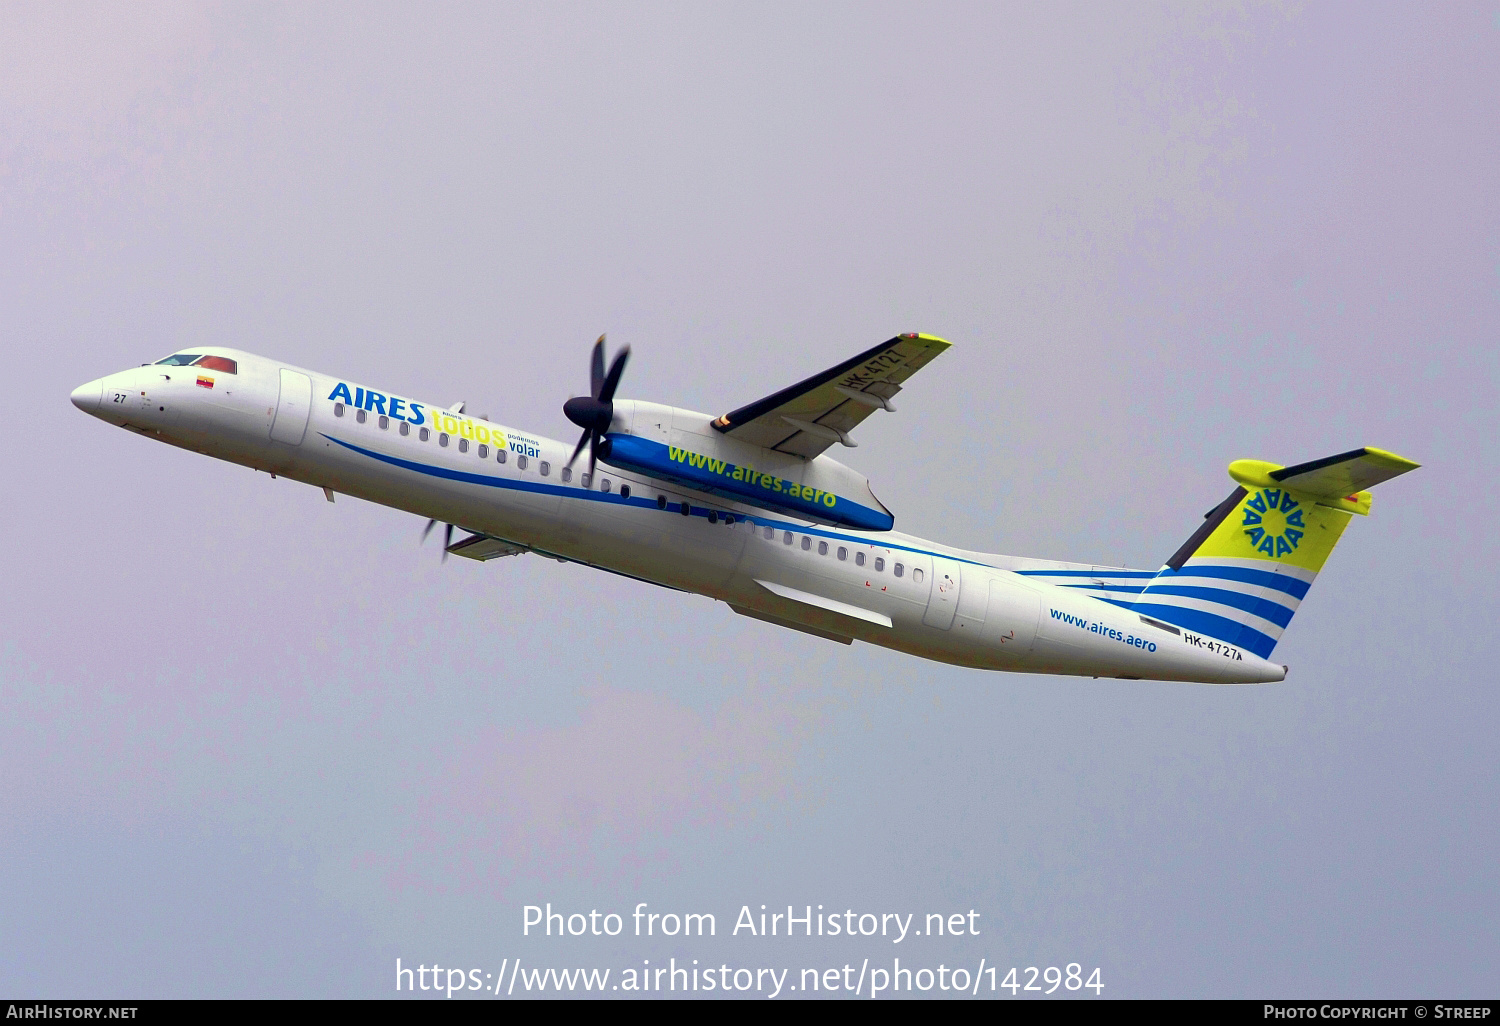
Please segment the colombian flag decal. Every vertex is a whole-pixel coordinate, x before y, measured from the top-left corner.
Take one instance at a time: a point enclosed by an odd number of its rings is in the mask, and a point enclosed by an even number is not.
[[[214,386],[214,378],[203,376],[198,376],[196,380],[197,386],[212,389]]]

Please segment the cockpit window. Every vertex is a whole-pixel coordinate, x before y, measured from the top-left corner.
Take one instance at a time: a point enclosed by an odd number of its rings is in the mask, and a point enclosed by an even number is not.
[[[157,365],[176,366],[186,366],[191,364],[200,358],[200,354],[180,353],[166,358],[157,362]]]
[[[192,365],[201,368],[231,374],[237,374],[237,364],[235,360],[213,355],[204,355]]]

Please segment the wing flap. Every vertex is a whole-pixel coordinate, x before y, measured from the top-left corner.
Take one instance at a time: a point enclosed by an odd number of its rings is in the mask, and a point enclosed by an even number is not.
[[[451,554],[481,561],[521,554],[530,550],[525,547],[483,534],[474,534],[449,546],[446,551]]]
[[[713,420],[714,429],[751,444],[812,459],[836,442],[853,445],[849,433],[876,409],[894,411],[890,401],[900,390],[903,382],[951,345],[943,339],[912,333],[895,337],[821,373]]]

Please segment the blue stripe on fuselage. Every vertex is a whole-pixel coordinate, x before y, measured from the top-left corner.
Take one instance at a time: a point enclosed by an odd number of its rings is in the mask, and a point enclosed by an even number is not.
[[[1252,584],[1284,592],[1300,600],[1304,598],[1310,588],[1311,582],[1304,581],[1282,574],[1240,567],[1196,565],[1189,564],[1176,571],[1165,569],[1155,576],[1164,583],[1175,578],[1192,577],[1204,577]]]
[[[1162,604],[1144,602],[1135,604],[1131,608],[1138,612],[1167,623],[1172,624],[1245,649],[1263,658],[1268,657],[1276,644],[1276,640],[1259,631],[1230,619],[1210,613]]]
[[[608,502],[658,512],[655,500],[633,497],[626,499],[615,493],[606,493],[574,486],[553,485],[455,470],[404,459],[371,450],[320,432],[325,439],[367,457],[420,474],[481,486],[543,494],[584,501]],[[897,543],[889,540],[845,534],[835,531],[736,511],[732,514],[737,520],[755,525],[857,544],[874,544],[887,549],[943,558],[970,565],[996,569],[992,564]],[[688,502],[691,515],[707,518],[710,507],[695,506]],[[714,509],[722,516],[725,510]]]
[[[1153,585],[1144,592],[1140,601],[1149,602],[1154,596],[1177,596],[1200,599],[1242,610],[1274,623],[1283,629],[1290,623],[1294,610],[1271,600],[1222,589],[1195,587]]]
[[[1086,577],[1098,580],[1113,578],[1153,578],[1158,576],[1157,571],[1107,570],[1103,572],[1090,570],[1067,570],[1033,569],[1013,571],[1018,574],[1025,576]]]

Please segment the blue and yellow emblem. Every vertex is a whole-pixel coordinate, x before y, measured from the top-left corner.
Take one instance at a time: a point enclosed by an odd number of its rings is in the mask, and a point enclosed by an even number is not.
[[[1303,508],[1288,491],[1276,489],[1261,489],[1242,504],[1243,519],[1241,527],[1255,550],[1271,558],[1279,558],[1295,551],[1306,530]]]

